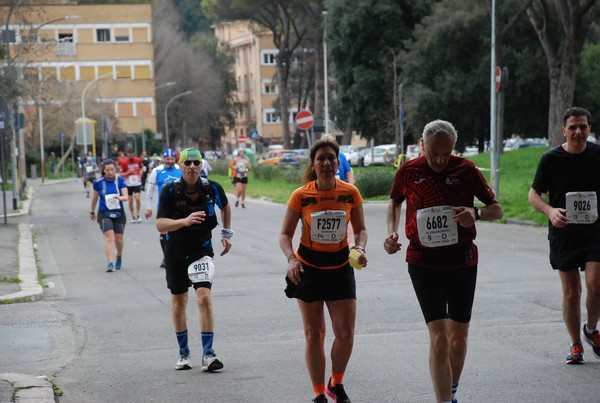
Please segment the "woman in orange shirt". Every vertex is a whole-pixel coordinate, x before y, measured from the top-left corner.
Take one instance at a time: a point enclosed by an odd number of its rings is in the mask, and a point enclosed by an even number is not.
[[[349,224],[353,226],[355,247],[353,254],[358,256],[355,266],[364,267],[367,263],[365,252],[367,237],[362,204],[362,198],[357,187],[335,178],[338,167],[339,146],[334,140],[322,139],[315,142],[310,151],[310,163],[304,175],[304,185],[294,191],[289,200],[280,236],[280,246],[288,261],[286,296],[297,299],[303,321],[306,344],[305,358],[315,397],[313,402],[327,402],[326,393],[337,402],[351,402],[344,391],[343,377],[352,352],[356,312],[356,290],[354,273],[349,261],[349,250],[346,233]],[[326,304],[329,313],[335,338],[331,349],[332,371],[329,381],[325,387],[325,374],[326,360],[324,348],[326,328],[324,309]],[[292,241],[299,220],[303,225],[298,249],[294,251]]]

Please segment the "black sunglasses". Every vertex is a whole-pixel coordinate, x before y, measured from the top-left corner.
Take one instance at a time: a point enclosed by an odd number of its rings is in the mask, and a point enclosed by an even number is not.
[[[191,166],[192,162],[194,165],[194,166],[198,166],[202,163],[201,162],[200,160],[187,160],[183,161],[183,164],[188,167]]]

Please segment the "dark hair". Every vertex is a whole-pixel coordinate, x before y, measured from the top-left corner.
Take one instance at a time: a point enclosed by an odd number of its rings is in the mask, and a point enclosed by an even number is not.
[[[107,165],[114,165],[116,169],[116,164],[114,160],[110,159],[104,159],[106,160],[102,161],[101,168],[101,175],[103,176],[105,175],[105,171],[104,170]]]
[[[130,148],[127,149],[127,153],[129,154],[130,153],[135,153],[134,149],[130,147]]]
[[[572,117],[578,117],[585,116],[587,119],[588,126],[590,124],[591,120],[591,114],[587,109],[580,107],[569,107],[565,112],[563,116],[563,127],[566,127],[566,123],[569,118]]]
[[[327,147],[331,147],[334,151],[337,157],[339,157],[339,146],[337,142],[333,139],[327,138],[323,138],[316,141],[311,148],[309,153],[310,157],[310,164],[307,168],[303,176],[303,183],[305,184],[316,179],[317,177],[314,169],[312,169],[317,151],[322,148]]]

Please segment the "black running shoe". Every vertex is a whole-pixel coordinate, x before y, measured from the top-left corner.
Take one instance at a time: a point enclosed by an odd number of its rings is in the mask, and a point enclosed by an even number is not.
[[[332,398],[334,403],[351,403],[350,399],[345,392],[343,384],[339,384],[335,386],[336,387],[331,386],[331,377],[326,388],[326,392],[329,397]]]
[[[326,396],[322,394],[316,397],[316,398],[311,401],[314,403],[326,403],[328,402],[326,397],[324,397]]]

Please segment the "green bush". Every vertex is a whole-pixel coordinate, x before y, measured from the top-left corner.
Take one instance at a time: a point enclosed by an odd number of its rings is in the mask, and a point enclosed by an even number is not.
[[[264,181],[272,181],[281,179],[283,175],[280,167],[276,165],[265,165],[267,164],[260,165],[260,164],[253,168],[254,179]]]
[[[360,191],[363,198],[365,198],[388,195],[393,185],[395,173],[395,170],[372,170],[366,171],[366,170],[356,174],[355,180],[355,184]]]
[[[209,161],[212,168],[212,170],[211,174],[228,176],[228,172],[229,160],[221,159],[217,160],[215,160]]]
[[[301,171],[298,167],[290,166],[279,167],[283,175],[283,179],[288,183],[295,184],[302,184],[302,178],[304,171]]]

